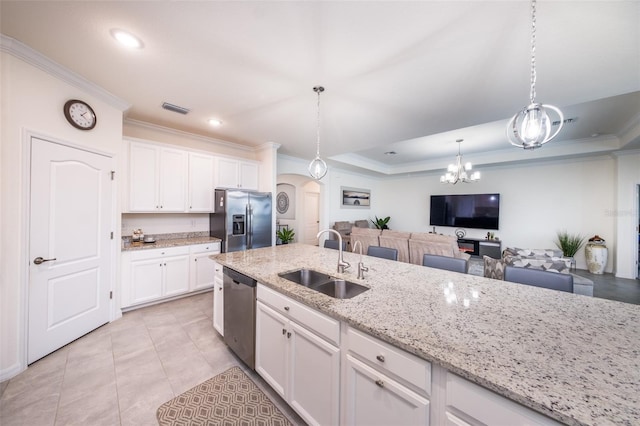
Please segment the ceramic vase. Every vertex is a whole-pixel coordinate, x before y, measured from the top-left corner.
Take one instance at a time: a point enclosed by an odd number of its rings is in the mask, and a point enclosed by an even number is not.
[[[596,244],[588,243],[585,248],[585,255],[588,269],[590,273],[597,274],[602,274],[606,266],[608,258],[608,250],[605,244]]]

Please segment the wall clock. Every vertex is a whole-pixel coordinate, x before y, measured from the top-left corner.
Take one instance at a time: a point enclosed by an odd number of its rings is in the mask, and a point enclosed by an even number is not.
[[[281,214],[285,214],[288,211],[289,207],[289,198],[285,192],[280,192],[277,196],[277,202],[276,209],[277,207],[277,212]]]
[[[96,126],[97,118],[93,109],[87,103],[80,100],[73,99],[66,102],[63,109],[65,117],[70,124],[80,130],[91,130]]]

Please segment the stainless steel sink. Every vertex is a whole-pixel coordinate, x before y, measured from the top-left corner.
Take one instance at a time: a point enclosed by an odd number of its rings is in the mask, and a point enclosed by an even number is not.
[[[296,283],[302,285],[331,297],[339,299],[348,299],[356,296],[369,289],[359,284],[344,280],[332,277],[326,274],[310,269],[303,268],[292,272],[278,274],[280,277]]]
[[[309,286],[326,282],[332,278],[328,275],[314,270],[304,268],[286,273],[282,273],[278,275],[283,278],[308,287]]]
[[[339,279],[331,279],[330,281],[311,287],[314,290],[334,298],[341,299],[349,299],[358,295],[368,290],[368,288],[352,282]]]

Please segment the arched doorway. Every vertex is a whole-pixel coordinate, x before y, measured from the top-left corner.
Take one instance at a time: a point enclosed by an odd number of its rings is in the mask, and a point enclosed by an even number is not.
[[[295,231],[295,242],[318,245],[316,237],[322,222],[323,184],[307,176],[295,174],[284,174],[277,177],[276,201],[276,229],[287,226]]]

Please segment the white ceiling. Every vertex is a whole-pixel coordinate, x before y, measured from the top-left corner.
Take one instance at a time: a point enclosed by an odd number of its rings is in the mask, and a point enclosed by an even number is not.
[[[390,174],[443,169],[457,153],[456,139],[463,138],[463,159],[483,164],[602,153],[640,147],[640,102],[640,1],[573,1],[539,0],[537,17],[537,100],[560,107],[568,118],[578,117],[554,141],[533,152],[510,147],[503,132],[508,118],[528,104],[530,71],[530,14],[528,1],[127,1],[0,1],[0,32],[29,46],[131,104],[125,117],[250,146],[271,142],[281,144],[280,153],[311,159],[315,152],[317,98],[312,86],[321,85],[326,89],[321,98],[321,156],[375,173]],[[143,50],[124,50],[109,36],[112,28],[126,29],[144,40]],[[161,109],[164,100],[192,110],[185,116]],[[215,116],[225,123],[219,128],[210,127],[206,121]],[[388,151],[398,152],[395,156],[383,155]]]

